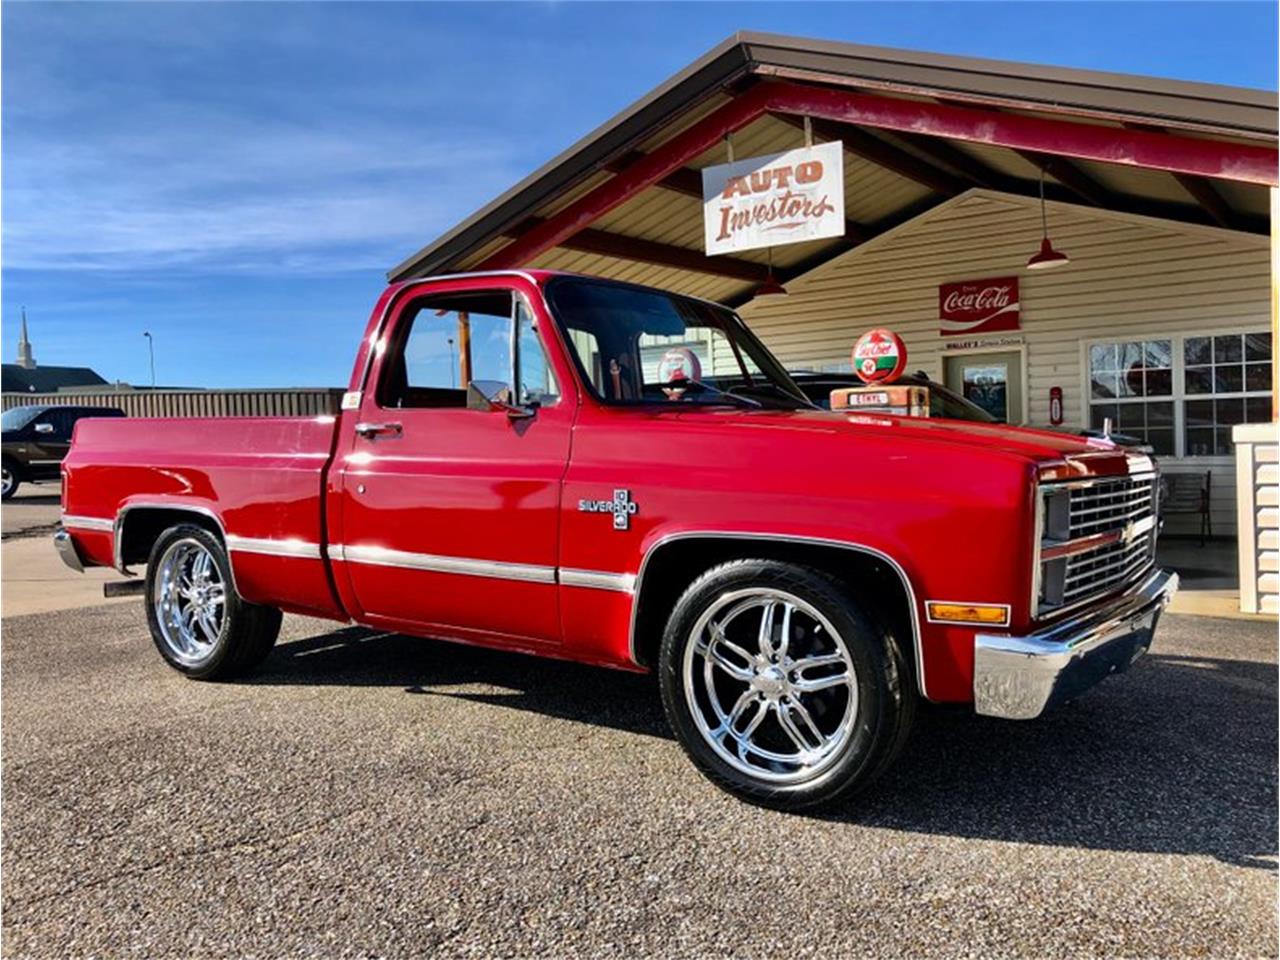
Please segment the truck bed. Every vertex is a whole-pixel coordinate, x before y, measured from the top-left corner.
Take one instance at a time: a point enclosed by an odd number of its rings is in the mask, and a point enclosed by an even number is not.
[[[128,546],[131,533],[180,509],[191,511],[193,520],[217,526],[226,539],[238,591],[249,601],[270,601],[287,609],[326,616],[343,616],[334,595],[324,558],[324,476],[333,448],[336,419],[331,416],[302,417],[84,420],[77,426],[70,452],[64,462],[63,525],[74,532],[86,563],[123,566],[146,561]]]

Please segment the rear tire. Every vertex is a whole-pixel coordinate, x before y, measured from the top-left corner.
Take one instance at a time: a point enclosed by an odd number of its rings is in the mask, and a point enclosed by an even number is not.
[[[716,785],[748,801],[780,809],[801,809],[834,802],[864,788],[888,768],[906,741],[914,713],[915,695],[910,668],[895,641],[837,579],[812,568],[772,560],[752,559],[727,562],[706,572],[691,584],[674,607],[664,634],[659,658],[659,681],[667,719],[693,763]]]
[[[170,666],[193,679],[222,680],[241,675],[259,664],[273,648],[283,617],[278,609],[252,604],[242,599],[235,590],[229,560],[221,541],[205,528],[192,524],[182,524],[165,530],[153,546],[148,564],[145,595],[149,628],[158,651]]]
[[[12,498],[21,484],[23,477],[18,463],[5,456],[0,463],[0,500],[6,501]]]

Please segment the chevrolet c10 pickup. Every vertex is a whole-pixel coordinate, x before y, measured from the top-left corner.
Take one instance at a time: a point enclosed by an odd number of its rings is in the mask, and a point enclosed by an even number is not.
[[[94,419],[80,422],[63,466],[62,525],[55,544],[69,566],[145,567],[145,606],[154,644],[171,667],[195,679],[226,679],[252,669],[269,654],[286,611],[410,634],[656,674],[666,717],[692,762],[716,784],[757,803],[792,809],[833,801],[868,785],[900,753],[920,702],[968,704],[980,715],[1028,720],[1126,667],[1146,649],[1178,578],[1155,567],[1158,483],[1150,458],[1106,442],[1002,425],[817,410],[734,311],[713,303],[617,282],[539,271],[505,271],[408,281],[389,286],[373,309],[338,416],[180,420]]]

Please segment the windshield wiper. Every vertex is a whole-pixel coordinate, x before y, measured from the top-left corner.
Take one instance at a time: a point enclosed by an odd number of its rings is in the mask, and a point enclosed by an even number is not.
[[[689,378],[680,378],[671,380],[662,385],[662,389],[680,389],[692,392],[703,392],[708,391],[727,402],[735,405],[758,409],[763,407],[762,403],[751,398],[737,395],[726,391],[706,382]]]
[[[816,406],[806,398],[798,396],[772,380],[763,379],[758,381],[753,380],[748,384],[733,387],[729,392],[734,396],[742,396],[731,391],[741,389],[755,391],[767,389],[780,398],[786,400],[795,408],[804,408]]]

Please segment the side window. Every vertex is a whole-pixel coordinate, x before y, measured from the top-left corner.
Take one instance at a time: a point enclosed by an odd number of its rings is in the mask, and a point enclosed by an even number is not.
[[[34,425],[46,424],[52,427],[52,433],[43,433],[37,431],[37,439],[43,439],[49,441],[69,441],[70,439],[73,421],[69,412],[54,408],[47,411],[35,419]]]
[[[521,386],[518,399],[520,404],[547,406],[556,402],[560,398],[554,373],[539,338],[535,320],[523,300],[517,300],[516,317],[519,328],[518,349]]]
[[[522,402],[547,404],[558,398],[555,381],[533,323],[522,300],[507,291],[439,295],[418,301],[404,320],[383,371],[377,398],[383,407],[424,408],[464,408],[467,404],[467,386],[473,383],[487,398],[505,400],[510,398],[513,368],[511,353],[513,320],[520,322],[519,339]]]
[[[68,410],[58,412],[54,421],[55,433],[56,438],[63,441],[70,442],[76,421],[85,414]]]

